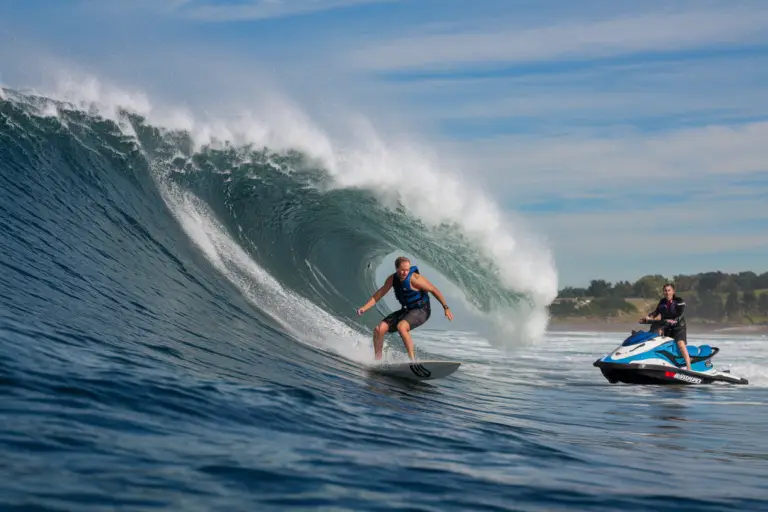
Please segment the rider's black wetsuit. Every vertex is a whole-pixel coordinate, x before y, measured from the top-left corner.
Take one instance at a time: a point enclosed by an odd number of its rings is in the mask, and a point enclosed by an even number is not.
[[[672,337],[677,341],[687,339],[686,326],[684,315],[685,303],[683,299],[675,295],[669,301],[665,298],[661,298],[655,310],[648,315],[651,317],[661,314],[661,321],[674,320],[673,324],[667,323],[664,327],[664,331],[665,335]]]

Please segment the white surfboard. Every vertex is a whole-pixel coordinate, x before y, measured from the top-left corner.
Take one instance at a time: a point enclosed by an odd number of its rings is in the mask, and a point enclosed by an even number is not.
[[[452,361],[424,360],[419,360],[415,361],[389,362],[373,363],[367,367],[372,371],[386,375],[395,377],[421,381],[442,378],[454,373],[460,366],[462,362]]]

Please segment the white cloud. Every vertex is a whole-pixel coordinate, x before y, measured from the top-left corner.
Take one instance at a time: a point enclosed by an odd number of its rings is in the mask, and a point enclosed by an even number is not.
[[[669,187],[679,191],[688,189],[696,181],[688,181],[704,175],[740,175],[766,171],[768,167],[768,122],[755,122],[735,126],[717,125],[657,133],[618,132],[610,139],[577,134],[557,137],[514,136],[446,143],[443,149],[447,156],[464,161],[465,168],[476,170],[479,177],[501,198],[531,198],[531,194],[545,197],[560,189],[575,193],[588,189],[630,186],[647,188],[655,186],[660,190]]]
[[[535,219],[534,224],[538,230],[549,235],[556,258],[561,286],[582,285],[595,278],[634,280],[644,274],[659,273],[670,277],[674,274],[716,270],[733,271],[751,269],[759,273],[767,271],[768,239],[765,234],[768,223],[768,209],[763,198],[738,199],[729,186],[725,185],[718,190],[722,197],[677,203],[660,204],[652,200],[653,192],[648,190],[649,201],[626,201],[624,209],[583,213],[556,213]]]
[[[603,232],[597,224],[594,229],[602,236],[596,236],[594,241],[585,246],[574,243],[569,244],[568,251],[569,256],[586,256],[609,252],[616,254],[618,248],[622,253],[631,252],[634,257],[653,260],[655,256],[661,257],[674,257],[694,253],[698,255],[713,253],[730,252],[763,249],[768,249],[768,238],[759,234],[741,234],[727,233],[705,234],[690,234],[683,231],[675,234],[667,233],[655,233],[652,229],[636,230],[634,225],[625,225],[619,233],[611,234]],[[597,276],[598,271],[593,269],[593,275]],[[639,219],[635,221],[643,222]]]
[[[207,21],[218,22],[241,20],[259,20],[297,15],[375,3],[396,2],[401,0],[254,0],[238,3],[225,3],[207,0],[174,0],[169,7],[190,18]]]
[[[768,69],[763,58],[752,56],[706,58],[702,61],[681,58],[663,62],[638,62],[589,67],[585,69],[542,72],[472,78],[429,78],[417,80],[386,82],[391,92],[407,100],[420,115],[459,121],[523,116],[556,121],[560,128],[565,124],[587,125],[609,122],[623,123],[654,116],[677,116],[674,120],[690,121],[696,119],[714,120],[738,116],[751,117],[768,114],[768,99],[763,84],[768,83]]]
[[[476,177],[513,211],[522,205],[543,201],[550,207],[527,215],[532,228],[548,238],[555,254],[561,286],[585,281],[591,278],[627,279],[650,272],[673,274],[726,268],[763,270],[768,252],[768,148],[763,142],[768,139],[768,122],[756,122],[734,126],[718,125],[657,133],[636,133],[605,138],[589,136],[546,137],[522,136],[470,142],[452,148],[458,158],[463,158],[468,169],[478,169]],[[562,212],[557,202],[560,197],[563,201]]]
[[[717,191],[713,190],[711,194],[681,202],[674,200],[663,202],[658,199],[652,190],[646,191],[641,189],[625,190],[640,195],[639,199],[624,202],[619,209],[611,211],[609,215],[600,210],[585,213],[557,212],[540,218],[537,223],[561,230],[565,233],[576,233],[585,226],[596,227],[604,234],[617,235],[623,232],[634,235],[638,233],[653,232],[663,236],[702,235],[701,230],[713,233],[727,231],[742,235],[744,230],[743,222],[762,222],[768,225],[768,208],[763,197],[744,197],[743,192],[728,185],[722,185]],[[719,197],[716,208],[712,207],[711,200]],[[768,245],[768,237],[762,237],[762,242]],[[657,223],[655,219],[665,219]],[[612,238],[608,243],[614,243]]]
[[[613,19],[562,21],[545,26],[531,27],[513,26],[504,30],[491,29],[407,37],[368,45],[352,52],[349,59],[360,67],[371,69],[386,69],[432,67],[489,62],[509,62],[542,61],[563,58],[592,58],[616,56],[638,52],[664,52],[710,46],[765,41],[768,21],[768,8],[763,5],[756,8],[733,7],[707,10],[624,15]]]
[[[245,0],[234,2],[222,2],[215,0],[131,0],[127,2],[120,0],[79,0],[77,3],[85,8],[86,13],[116,16],[128,13],[151,15],[159,14],[172,18],[184,18],[202,22],[219,23],[237,21],[254,21],[267,20],[373,4],[401,2],[403,0]]]

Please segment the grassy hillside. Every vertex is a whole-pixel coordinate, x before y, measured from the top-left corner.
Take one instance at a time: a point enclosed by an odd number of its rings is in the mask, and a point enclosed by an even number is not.
[[[687,276],[678,276],[673,280],[658,276],[646,276],[634,283],[622,282],[614,284],[601,280],[593,280],[588,288],[565,288],[550,308],[554,322],[622,322],[633,321],[650,312],[655,306],[661,296],[661,288],[665,282],[676,283],[677,292],[686,302],[686,317],[699,323],[737,325],[768,325],[768,287],[757,288],[756,284],[768,284],[768,273],[758,276],[754,273],[726,274],[717,272]]]

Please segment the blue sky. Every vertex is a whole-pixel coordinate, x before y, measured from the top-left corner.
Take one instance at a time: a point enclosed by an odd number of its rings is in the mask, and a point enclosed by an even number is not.
[[[7,0],[0,5],[0,82],[10,87],[47,82],[54,70],[79,69],[164,101],[232,110],[263,88],[276,89],[297,103],[307,115],[330,127],[337,112],[361,112],[379,128],[419,138],[534,232],[545,236],[554,253],[560,286],[583,285],[595,277],[632,280],[646,273],[676,274],[711,270],[767,272],[768,268],[768,21],[768,3],[761,1],[644,1],[493,0],[477,1],[335,0]]]

